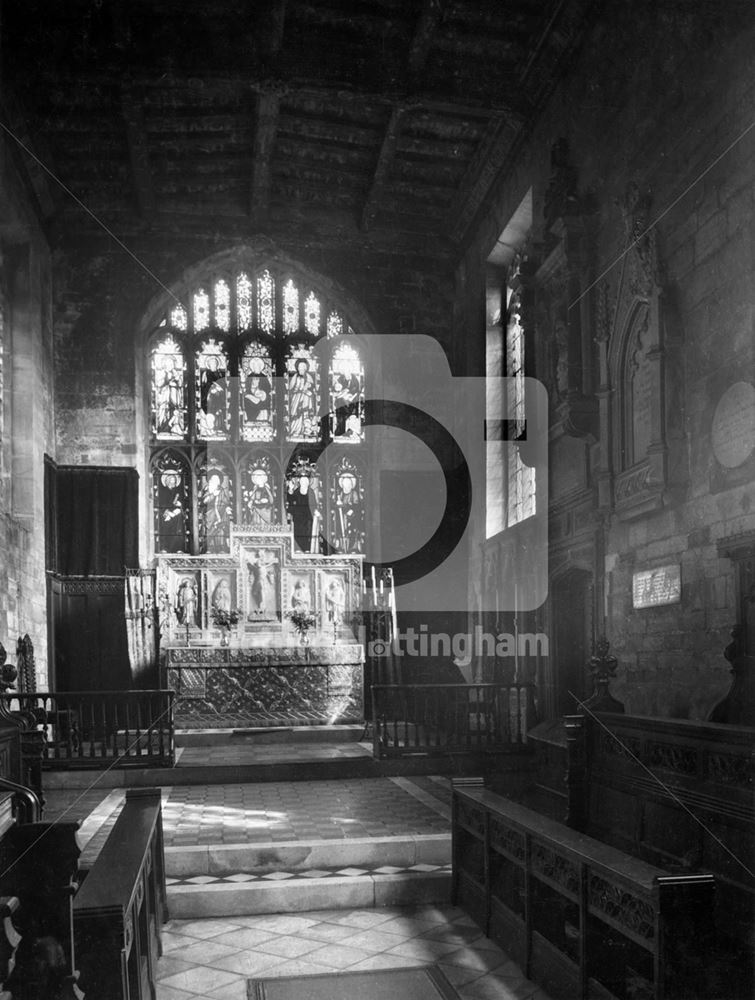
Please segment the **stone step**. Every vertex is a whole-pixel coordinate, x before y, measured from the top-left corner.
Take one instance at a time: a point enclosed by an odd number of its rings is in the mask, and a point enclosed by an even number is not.
[[[451,861],[451,832],[436,834],[420,834],[409,836],[326,839],[299,841],[208,845],[170,846],[165,848],[166,876],[181,880],[197,877],[214,879],[249,873],[260,877],[278,872],[297,874],[314,870],[359,867],[373,868],[386,865],[408,869],[415,865],[446,865]]]
[[[171,882],[168,887],[168,907],[171,919],[181,919],[299,912],[324,909],[346,909],[451,902],[451,866],[419,866],[414,870],[391,871],[392,866],[384,865],[373,869],[359,870],[355,868],[312,870],[297,877],[287,873],[271,873],[266,877],[249,877],[243,873],[222,879],[200,878],[192,882]]]
[[[359,725],[305,726],[262,728],[208,729],[180,729],[175,732],[175,747],[234,746],[262,745],[271,744],[330,743],[346,743],[359,741],[365,737],[365,724]]]

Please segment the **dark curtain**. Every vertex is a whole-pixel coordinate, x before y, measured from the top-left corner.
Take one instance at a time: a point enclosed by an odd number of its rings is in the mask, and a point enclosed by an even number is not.
[[[125,567],[138,564],[138,474],[131,468],[59,466],[54,471],[54,487],[48,485],[48,500],[55,508],[51,519],[55,526],[50,541],[50,569],[63,577],[123,576]]]

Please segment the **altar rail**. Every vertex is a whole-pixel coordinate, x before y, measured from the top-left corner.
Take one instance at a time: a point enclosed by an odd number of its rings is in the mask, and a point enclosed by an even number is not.
[[[10,707],[35,712],[39,726],[46,734],[42,763],[45,770],[117,767],[145,767],[172,766],[175,760],[173,708],[174,692],[170,690],[145,690],[138,691],[53,692],[5,693],[2,697]]]
[[[525,744],[527,731],[535,722],[534,701],[534,686],[530,684],[461,684],[372,685],[373,727],[373,754],[377,759],[422,754],[474,753],[508,749]]]

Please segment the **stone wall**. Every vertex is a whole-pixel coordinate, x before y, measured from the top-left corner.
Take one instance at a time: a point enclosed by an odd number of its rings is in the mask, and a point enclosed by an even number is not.
[[[35,647],[38,688],[47,688],[46,591],[44,513],[44,454],[54,454],[54,395],[52,369],[51,276],[49,250],[41,232],[25,186],[19,176],[4,141],[0,145],[0,248],[2,255],[2,283],[0,309],[2,316],[3,418],[0,457],[0,638],[13,662],[17,637],[29,633]]]
[[[755,368],[753,214],[755,132],[749,131],[755,84],[751,13],[725,5],[626,4],[612,1],[551,98],[543,117],[480,219],[465,253],[465,269],[481,268],[495,241],[528,190],[532,188],[536,216],[531,252],[543,252],[543,204],[551,172],[550,151],[555,139],[567,138],[581,193],[593,204],[590,239],[592,275],[616,290],[626,236],[620,205],[631,182],[650,195],[664,295],[674,318],[666,355],[665,398],[681,430],[669,443],[669,462],[679,477],[676,490],[668,489],[658,509],[624,522],[610,509],[599,517],[596,481],[591,483],[596,551],[603,549],[607,571],[596,589],[595,628],[603,621],[620,665],[615,691],[631,712],[703,719],[729,684],[728,666],[721,656],[735,613],[733,566],[718,556],[717,541],[755,528],[752,500],[753,461],[727,471],[716,460],[710,442],[715,407],[725,389],[741,379],[752,383]],[[681,564],[682,603],[654,609],[632,609],[631,580],[634,571],[669,564]],[[598,303],[591,291],[593,334]],[[605,606],[599,597],[602,583],[607,591]]]

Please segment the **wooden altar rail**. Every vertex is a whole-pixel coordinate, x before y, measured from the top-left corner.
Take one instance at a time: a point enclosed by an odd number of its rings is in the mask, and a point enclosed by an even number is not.
[[[47,770],[117,767],[147,767],[172,766],[175,760],[174,737],[174,692],[170,690],[144,690],[136,691],[57,692],[6,693],[1,697],[13,708],[19,705],[22,711],[33,711],[46,736],[42,759],[43,768]]]
[[[373,727],[373,755],[379,759],[420,754],[472,753],[511,749],[525,744],[527,731],[535,722],[534,701],[534,686],[530,684],[436,684],[372,685]]]

